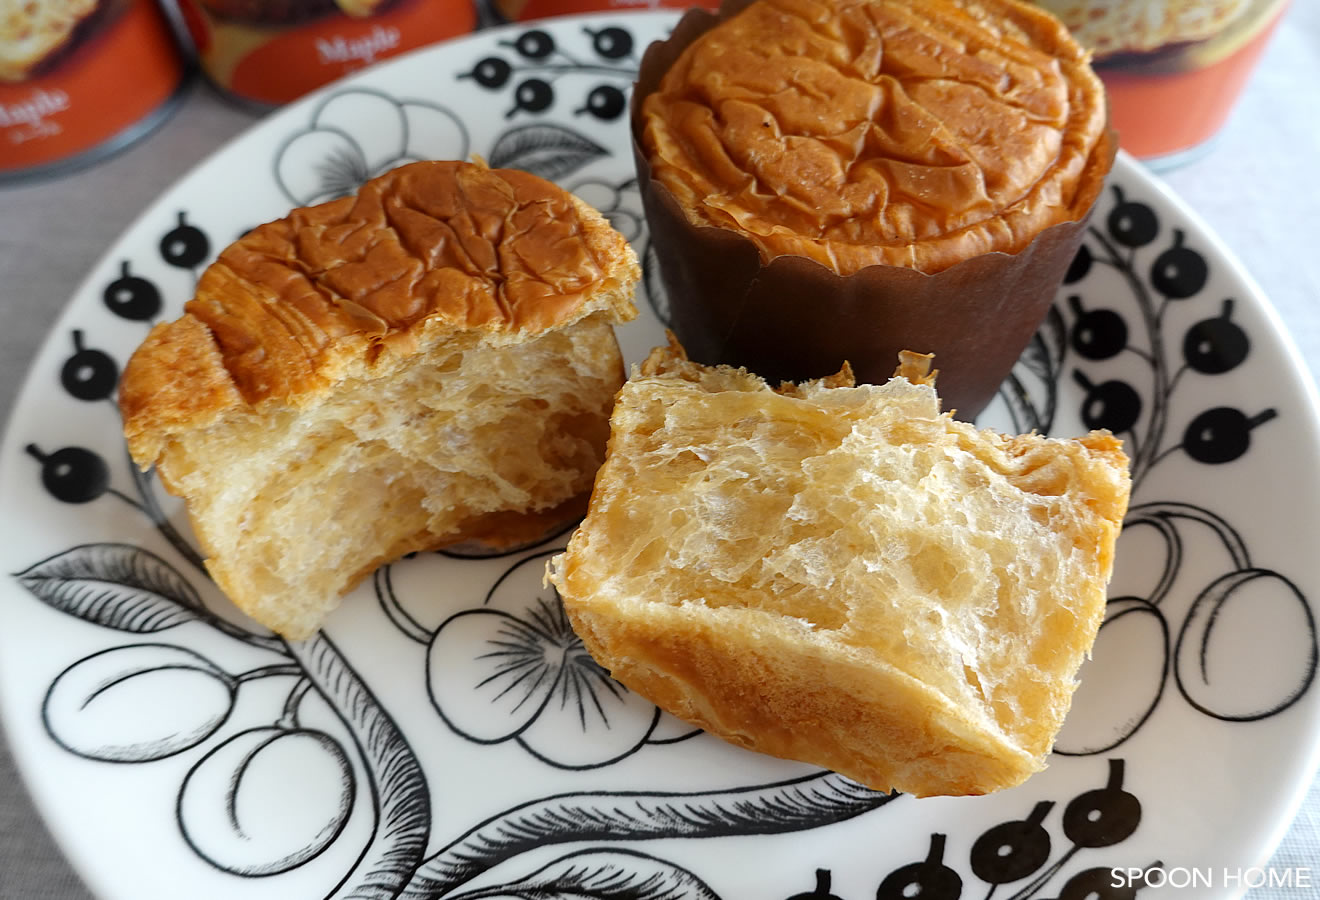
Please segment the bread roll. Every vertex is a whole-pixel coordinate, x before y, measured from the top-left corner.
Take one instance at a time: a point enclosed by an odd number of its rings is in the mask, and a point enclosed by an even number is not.
[[[592,656],[619,681],[681,718],[745,748],[828,767],[878,790],[897,789],[920,796],[981,794],[1018,784],[1040,769],[1068,710],[1077,672],[1102,622],[1115,542],[1128,500],[1129,476],[1120,441],[1103,431],[1075,440],[1002,436],[941,415],[935,390],[910,359],[888,384],[851,387],[849,374],[776,390],[745,370],[691,364],[676,345],[654,353],[621,391],[613,413],[608,457],[597,478],[588,515],[550,571],[574,626]]]
[[[901,266],[932,274],[987,252],[1018,253],[1048,227],[1085,218],[1112,163],[1103,86],[1090,67],[1088,53],[1051,14],[1017,0],[757,0],[694,38],[641,101],[636,128],[651,174],[695,225],[731,230],[752,240],[766,261],[778,256],[804,256],[843,276],[873,265]]]
[[[381,563],[411,552],[476,538],[497,545],[527,541],[579,515],[604,452],[611,401],[625,374],[611,324],[636,316],[630,296],[641,273],[632,250],[598,213],[553,185],[526,173],[455,162],[429,162],[398,168],[366,184],[357,195],[299,211],[255,230],[229,248],[204,273],[182,319],[156,326],[125,368],[119,396],[130,453],[141,467],[155,465],[166,488],[183,497],[211,573],[224,592],[252,617],[290,639],[309,636],[343,595]]]
[[[847,358],[861,382],[884,383],[902,349],[933,353],[942,361],[941,394],[948,408],[971,421],[990,403],[1052,305],[1118,149],[1109,124],[1103,86],[1090,67],[1087,51],[1045,10],[1017,0],[725,0],[717,16],[694,8],[684,15],[668,39],[650,44],[640,65],[629,121],[653,256],[666,293],[667,322],[697,362],[745,367],[772,381],[802,381],[830,374]]]

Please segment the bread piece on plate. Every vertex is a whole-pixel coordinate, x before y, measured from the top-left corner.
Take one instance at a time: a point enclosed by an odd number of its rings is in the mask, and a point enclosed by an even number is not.
[[[228,248],[204,273],[182,319],[156,326],[125,368],[119,394],[130,453],[141,467],[155,465],[165,487],[183,498],[212,575],[225,593],[251,617],[291,639],[308,637],[343,595],[380,564],[412,552],[475,539],[500,547],[530,540],[580,515],[605,449],[610,404],[625,375],[612,324],[636,316],[631,297],[640,273],[633,251],[599,214],[556,186],[529,174],[454,161],[406,165],[366,183],[357,195],[303,210],[258,228]]]
[[[1042,768],[1070,704],[1076,674],[1102,622],[1117,533],[1127,505],[1130,481],[1121,442],[1105,431],[1074,440],[1003,436],[942,415],[922,357],[908,354],[896,377],[882,385],[851,386],[850,373],[775,390],[746,370],[696,365],[673,344],[654,353],[621,391],[612,416],[609,455],[597,478],[588,516],[551,567],[551,577],[585,646],[618,680],[672,713],[740,746],[833,769],[878,790],[897,789],[920,796],[980,794],[1015,785]]]

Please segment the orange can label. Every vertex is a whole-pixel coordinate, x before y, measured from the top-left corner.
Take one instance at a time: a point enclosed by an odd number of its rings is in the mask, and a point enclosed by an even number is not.
[[[496,7],[505,18],[511,21],[523,21],[554,16],[594,12],[617,12],[625,10],[670,9],[686,9],[693,6],[699,6],[714,11],[718,9],[721,0],[496,0]]]
[[[184,16],[194,37],[201,65],[213,82],[240,98],[270,105],[286,103],[335,79],[387,57],[472,31],[476,25],[476,9],[471,2],[448,0],[181,0]]]
[[[0,60],[0,175],[48,167],[80,155],[126,133],[163,105],[182,84],[183,62],[164,16],[151,0],[77,0],[59,5],[61,14],[42,20],[56,4],[28,3],[0,22],[7,31],[12,24],[19,36],[5,44]]]
[[[1124,150],[1155,164],[1185,159],[1188,152],[1207,143],[1224,123],[1287,4],[1282,0],[1035,0],[1041,6],[1056,14],[1082,44],[1092,51],[1094,68],[1105,83],[1112,121]]]

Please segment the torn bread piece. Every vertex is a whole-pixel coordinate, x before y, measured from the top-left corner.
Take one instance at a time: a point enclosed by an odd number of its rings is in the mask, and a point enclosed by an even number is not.
[[[457,162],[424,162],[401,167],[366,183],[356,195],[305,209],[254,230],[230,247],[204,273],[182,319],[156,326],[126,366],[119,393],[132,458],[143,468],[155,465],[167,490],[184,498],[210,572],[223,591],[251,617],[290,639],[309,637],[343,595],[378,566],[408,553],[475,539],[500,547],[532,540],[579,517],[605,450],[610,407],[625,373],[612,325],[637,315],[631,297],[641,273],[632,249],[601,215],[559,188],[531,174]]]
[[[1127,505],[1130,481],[1121,442],[1105,431],[1074,440],[1000,435],[942,415],[926,357],[906,353],[896,377],[882,385],[852,386],[847,370],[829,379],[773,389],[747,370],[692,364],[675,342],[653,353],[621,391],[613,413],[608,458],[598,474],[588,516],[549,570],[577,632],[595,659],[625,685],[689,722],[743,747],[832,769],[878,790],[897,789],[920,796],[981,794],[1018,784],[1043,767],[1102,619],[1116,540]]]

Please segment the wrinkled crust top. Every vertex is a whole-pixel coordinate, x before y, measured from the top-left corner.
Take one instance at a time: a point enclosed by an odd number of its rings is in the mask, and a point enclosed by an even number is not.
[[[1086,215],[1112,162],[1103,87],[1090,68],[1087,54],[1047,12],[1012,0],[759,0],[692,41],[642,106],[642,142],[656,180],[670,191],[693,223],[736,229],[756,242],[766,260],[782,255],[805,255],[845,275],[874,264],[909,266],[930,273],[982,252],[1019,252],[1044,228]]]
[[[303,401],[351,370],[369,373],[385,351],[395,359],[459,333],[503,333],[512,341],[570,324],[598,311],[617,322],[637,315],[630,296],[640,273],[633,251],[597,212],[553,184],[528,173],[457,161],[416,163],[395,169],[365,184],[357,195],[290,212],[286,218],[261,226],[224,250],[203,274],[182,318],[156,326],[126,366],[119,393],[130,443],[135,431],[198,424],[221,409],[270,401]]]
[[[532,174],[448,161],[418,163],[395,169],[365,184],[357,195],[291,212],[287,217],[259,227],[223,251],[202,276],[185,315],[208,329],[237,389],[248,403],[295,392],[313,382],[325,354],[341,337],[361,335],[373,343],[400,342],[422,322],[455,330],[486,327],[525,333],[540,332],[582,317],[591,294],[603,285],[627,250],[622,238],[570,194]]]
[[[398,168],[365,184],[358,195],[295,211],[283,219],[262,226],[226,249],[201,278],[196,296],[184,309],[210,329],[241,393],[250,403],[314,370],[318,353],[337,337],[356,332],[380,340],[408,331],[423,320],[438,318],[458,328],[493,326],[524,332],[544,331],[577,316],[585,295],[605,278],[610,248],[597,246],[571,196],[535,175],[459,162],[426,162]]]

